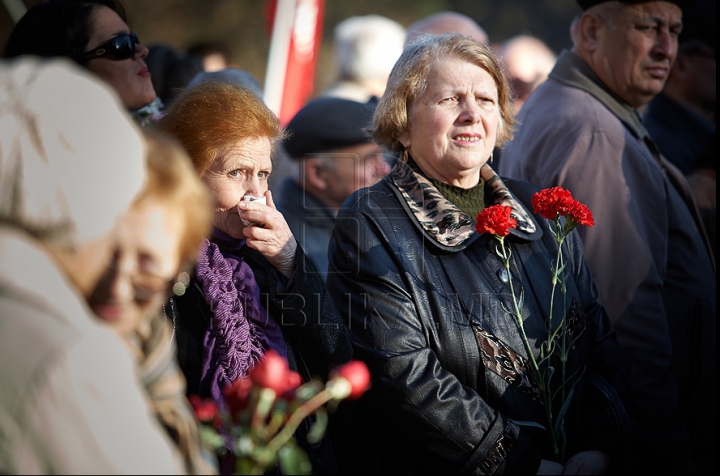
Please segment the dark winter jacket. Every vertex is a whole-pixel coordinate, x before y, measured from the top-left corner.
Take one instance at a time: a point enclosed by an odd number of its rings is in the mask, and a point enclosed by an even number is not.
[[[339,212],[329,251],[330,265],[327,286],[349,326],[356,358],[366,362],[372,374],[372,389],[356,402],[342,402],[339,409],[341,422],[332,434],[341,472],[371,474],[439,474],[458,473],[489,474],[535,474],[541,459],[552,459],[545,431],[522,422],[544,423],[544,412],[535,381],[527,371],[527,354],[511,310],[513,306],[507,273],[495,251],[498,241],[491,235],[479,235],[474,228],[475,217],[469,217],[444,198],[420,171],[400,162],[390,175],[377,184],[352,194]],[[618,344],[583,258],[581,240],[572,233],[565,242],[568,334],[578,339],[571,348],[567,371],[584,373],[567,416],[568,456],[585,449],[601,449],[618,461],[616,425],[611,413],[621,416],[624,410],[613,385],[601,385],[613,407],[590,382],[619,382]],[[525,331],[538,360],[540,343],[548,338],[545,323],[550,305],[552,261],[558,248],[547,221],[527,211],[533,194],[540,189],[527,182],[510,181],[504,184],[487,165],[483,170],[486,205],[502,202],[513,207],[518,226],[505,240],[512,254],[510,269],[516,296],[524,295],[522,310]],[[554,307],[563,306],[558,292]],[[558,311],[553,326],[560,321]]]

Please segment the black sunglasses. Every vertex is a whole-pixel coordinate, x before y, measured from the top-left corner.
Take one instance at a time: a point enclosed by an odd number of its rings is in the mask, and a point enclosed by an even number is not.
[[[135,45],[140,43],[136,32],[131,32],[133,33],[120,35],[102,44],[93,50],[86,52],[81,55],[81,60],[89,60],[97,58],[106,57],[116,60],[123,60],[134,57],[136,50]]]

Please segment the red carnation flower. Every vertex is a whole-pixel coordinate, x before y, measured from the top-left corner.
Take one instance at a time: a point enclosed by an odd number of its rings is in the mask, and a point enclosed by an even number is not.
[[[262,361],[257,364],[251,371],[249,376],[252,381],[259,386],[272,389],[279,395],[281,395],[293,390],[302,384],[302,379],[298,373],[289,369],[287,360],[275,351],[271,349],[265,355]]]
[[[249,405],[250,395],[253,385],[252,379],[246,378],[242,378],[236,380],[222,390],[224,399],[227,404],[231,416],[236,419],[241,412],[247,409]]]
[[[592,214],[587,206],[575,200],[571,208],[568,212],[570,219],[579,224],[584,226],[591,227],[595,224],[593,219]]]
[[[347,398],[350,400],[354,400],[362,396],[369,386],[370,382],[370,373],[365,363],[358,360],[351,360],[345,364],[336,368],[331,372],[329,377],[332,378],[339,376],[345,378],[351,385],[352,390],[350,394]]]
[[[516,228],[518,222],[513,218],[511,218],[512,209],[508,206],[502,205],[492,205],[482,210],[477,216],[475,228],[479,234],[488,233],[502,237],[508,236],[510,228]]]
[[[203,399],[197,395],[191,395],[189,399],[197,419],[201,422],[210,422],[218,416],[218,408],[212,399]]]
[[[532,202],[534,213],[538,213],[545,218],[553,220],[560,216],[565,216],[572,222],[568,224],[570,230],[579,224],[591,227],[595,224],[591,213],[587,206],[574,199],[569,191],[561,187],[553,187],[539,191],[533,195]]]
[[[538,213],[543,217],[547,219],[554,219],[559,215],[565,216],[572,206],[575,201],[569,191],[561,187],[552,187],[541,191],[534,194],[531,201],[534,213]]]

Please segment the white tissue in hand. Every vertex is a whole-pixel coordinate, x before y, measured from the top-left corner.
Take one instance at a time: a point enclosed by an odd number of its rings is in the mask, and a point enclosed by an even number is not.
[[[263,196],[259,196],[245,195],[242,200],[245,201],[259,202],[264,205],[267,205],[266,198],[263,194]],[[242,220],[243,225],[246,226],[260,226],[260,224],[255,222],[251,222],[246,220]]]

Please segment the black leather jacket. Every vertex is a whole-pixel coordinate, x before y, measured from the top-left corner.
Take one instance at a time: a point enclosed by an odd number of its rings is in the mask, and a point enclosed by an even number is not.
[[[334,304],[317,274],[299,246],[297,251],[295,272],[289,280],[279,272],[256,250],[243,246],[241,254],[252,269],[261,291],[261,299],[269,314],[280,324],[287,348],[288,363],[291,369],[296,371],[308,382],[313,376],[326,380],[330,369],[351,359],[352,350],[346,329]],[[212,312],[205,300],[197,280],[193,277],[185,295],[171,298],[164,308],[165,314],[173,319],[174,337],[177,342],[179,364],[187,379],[187,395],[197,394],[207,399],[211,395],[203,395],[199,388],[202,362],[204,336],[212,321]],[[315,445],[306,440],[311,421],[307,418],[296,432],[295,439],[310,457],[314,474],[335,474],[337,471],[329,439],[325,438]]]
[[[359,191],[346,201],[339,213],[329,250],[330,264],[327,287],[349,324],[356,358],[366,362],[372,374],[372,389],[356,402],[342,402],[339,409],[341,422],[332,434],[341,472],[386,474],[409,473],[535,474],[541,458],[551,459],[541,430],[514,422],[521,421],[543,422],[543,406],[532,397],[534,387],[521,363],[527,356],[515,320],[506,310],[513,306],[502,262],[493,251],[497,239],[476,233],[472,219],[442,197],[431,183],[402,162],[377,185]],[[505,186],[490,168],[485,166],[486,205],[501,202],[512,206],[519,225],[506,240],[512,252],[511,271],[517,291],[524,289],[524,326],[537,358],[540,343],[548,337],[543,322],[548,312],[551,284],[551,264],[558,248],[545,219],[531,215],[526,208],[538,188],[526,182],[508,181]],[[619,370],[617,342],[586,265],[580,239],[572,233],[566,240],[568,321],[580,338],[571,352],[568,369],[581,370],[599,380],[616,382]],[[576,389],[568,416],[568,456],[585,449],[600,449],[616,457],[613,419],[598,392],[590,392],[587,377]],[[624,409],[612,386],[607,386],[616,409]]]

